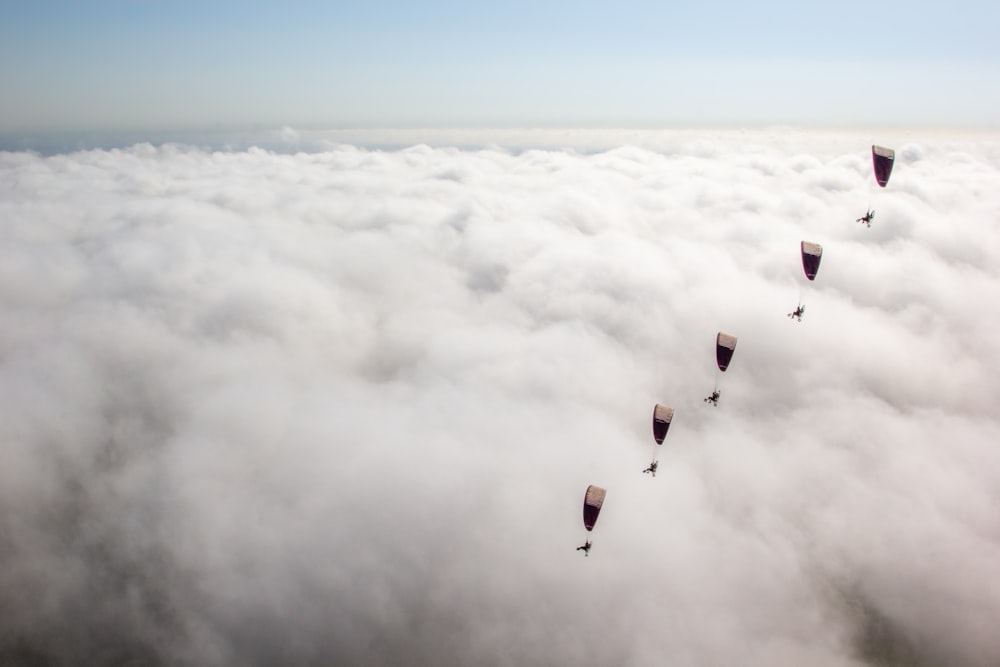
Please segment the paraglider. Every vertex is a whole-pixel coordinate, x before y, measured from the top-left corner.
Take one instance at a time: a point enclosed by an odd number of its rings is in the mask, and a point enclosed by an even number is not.
[[[717,364],[720,371],[725,372],[732,358],[736,346],[737,338],[731,335],[720,332],[717,335],[716,352]]]
[[[656,444],[662,445],[670,426],[674,413],[674,409],[660,404],[656,404],[654,408],[653,417],[653,433]]]
[[[802,241],[800,244],[800,250],[802,266],[806,277],[810,282],[814,281],[819,269],[823,250],[821,245],[813,242]],[[800,292],[799,304],[796,309],[787,315],[791,319],[796,319],[801,322],[805,309]]]
[[[813,281],[818,273],[823,251],[821,244],[804,241],[802,241],[800,245],[803,269],[806,276],[809,281]]]
[[[673,408],[659,404],[654,405],[652,424],[653,434],[656,445],[662,445],[670,426],[674,413]],[[654,454],[653,460],[643,473],[650,473],[655,477],[658,464]]]
[[[894,162],[894,150],[889,148],[876,145],[872,145],[872,154],[873,166],[876,180],[879,186],[885,188],[891,175]]]
[[[716,355],[717,365],[720,373],[724,373],[728,367],[733,355],[737,341],[737,337],[718,331],[716,343]],[[710,403],[714,406],[718,406],[718,401],[721,394],[718,388],[718,379],[717,377],[716,386],[711,395],[705,398],[704,402]]]
[[[592,531],[599,515],[605,498],[606,493],[605,489],[591,484],[586,490],[583,507],[583,516],[584,526],[588,533]],[[585,556],[589,556],[589,551],[592,545],[591,540],[587,539],[586,543],[576,549],[577,551],[584,550]]]
[[[876,182],[880,188],[885,188],[889,181],[893,169],[895,153],[893,149],[872,144],[872,156],[873,168]],[[865,215],[856,219],[856,222],[865,224],[869,229],[874,218],[875,211],[869,206]]]

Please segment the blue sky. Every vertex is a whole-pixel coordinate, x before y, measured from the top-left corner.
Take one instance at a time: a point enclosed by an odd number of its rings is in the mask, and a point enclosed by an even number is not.
[[[5,99],[0,108],[0,131],[191,129],[248,127],[635,126],[762,125],[996,127],[995,111],[1000,105],[1000,23],[995,5],[985,2],[853,2],[822,3],[709,1],[678,6],[661,2],[368,2],[344,3],[303,0],[280,3],[176,0],[125,0],[16,2],[0,1],[0,83]]]

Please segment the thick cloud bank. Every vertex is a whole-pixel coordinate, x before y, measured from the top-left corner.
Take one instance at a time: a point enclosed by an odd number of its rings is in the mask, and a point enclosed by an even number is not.
[[[1000,376],[1000,146],[995,137],[884,137],[756,132],[635,136],[623,147],[588,150],[535,149],[415,147],[386,152],[339,144],[311,153],[215,152],[175,145],[58,154],[0,153],[0,664],[357,665],[995,666],[1000,663]],[[580,554],[582,493],[591,482],[609,489],[589,558]],[[897,164],[888,188],[874,186],[869,149],[872,139],[897,148]],[[677,409],[666,443],[655,450],[649,419],[656,401]],[[719,379],[712,349],[719,329],[740,337],[732,365]],[[801,239],[824,245],[817,281],[805,281],[798,256]],[[701,402],[718,380],[723,395],[717,409]],[[801,297],[808,307],[801,324],[785,317]],[[854,222],[870,204],[877,212],[871,229]],[[657,478],[640,473],[655,454],[661,459]]]

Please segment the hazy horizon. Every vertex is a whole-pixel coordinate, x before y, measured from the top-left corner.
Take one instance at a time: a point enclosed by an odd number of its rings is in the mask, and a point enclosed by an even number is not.
[[[840,141],[854,141],[857,145],[979,137],[990,141],[1000,138],[1000,130],[965,128],[887,127],[860,127],[856,128],[788,126],[748,127],[728,126],[640,128],[614,127],[473,127],[353,128],[313,129],[284,126],[271,128],[141,131],[77,131],[0,133],[0,151],[26,151],[54,155],[84,150],[125,149],[142,143],[157,146],[172,144],[213,150],[240,151],[255,147],[279,153],[322,152],[340,145],[352,145],[362,148],[395,151],[419,145],[443,148],[480,149],[494,147],[517,151],[541,148],[578,150],[586,152],[604,151],[628,145],[655,149],[681,138],[699,137],[762,140],[790,145],[801,139],[804,151],[820,137],[835,137]]]

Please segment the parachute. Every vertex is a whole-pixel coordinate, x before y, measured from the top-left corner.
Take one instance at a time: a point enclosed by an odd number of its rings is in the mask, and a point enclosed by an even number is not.
[[[872,145],[872,155],[874,171],[877,183],[881,187],[886,187],[892,171],[894,160],[894,150],[883,146]]]
[[[674,409],[657,403],[654,408],[653,417],[653,432],[655,441],[659,446],[663,443],[673,417]]]
[[[807,278],[812,282],[815,278],[819,268],[822,255],[822,246],[813,242],[801,241],[801,253],[803,269]]]
[[[605,489],[591,484],[587,489],[584,500],[583,513],[584,526],[588,532],[592,530],[596,522],[602,507],[606,493]]]
[[[720,332],[717,335],[716,355],[718,367],[720,371],[725,372],[732,358],[736,346],[737,338],[731,335]]]

